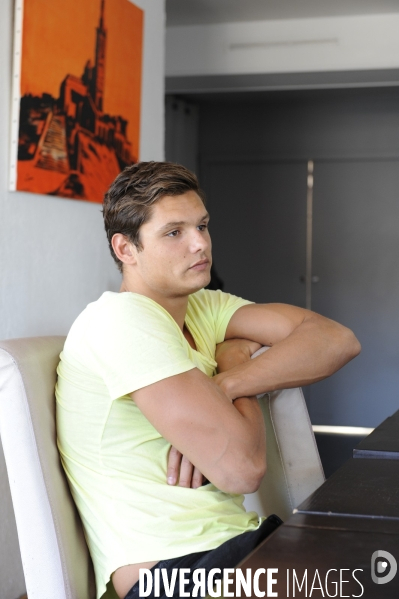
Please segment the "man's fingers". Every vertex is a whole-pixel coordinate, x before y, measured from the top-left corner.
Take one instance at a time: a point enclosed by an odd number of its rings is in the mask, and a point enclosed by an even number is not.
[[[203,483],[204,479],[203,475],[202,474],[198,469],[199,468],[194,467],[192,476],[191,487],[194,489],[201,487]]]
[[[170,485],[175,485],[178,483],[180,487],[192,488],[194,489],[202,486],[204,479],[202,473],[185,457],[174,447],[172,446],[170,450],[168,458],[167,479],[167,483]]]
[[[194,468],[192,463],[183,455],[181,462],[180,469],[179,486],[184,487],[190,488],[193,475],[193,470]]]
[[[176,448],[172,446],[170,450],[168,459],[167,478],[167,483],[170,485],[175,485],[179,479],[179,475],[180,467],[182,460],[182,455]]]

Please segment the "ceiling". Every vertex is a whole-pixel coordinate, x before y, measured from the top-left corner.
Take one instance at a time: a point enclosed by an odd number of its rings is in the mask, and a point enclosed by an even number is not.
[[[341,16],[375,14],[399,13],[399,0],[166,0],[167,26],[191,25],[230,22],[265,20],[274,20]]]

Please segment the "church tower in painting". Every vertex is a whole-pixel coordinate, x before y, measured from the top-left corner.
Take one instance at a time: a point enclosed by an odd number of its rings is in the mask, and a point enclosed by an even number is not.
[[[104,89],[105,67],[106,39],[107,34],[104,23],[104,10],[105,0],[101,0],[101,7],[99,24],[96,30],[95,66],[92,96],[96,107],[101,112],[103,112],[103,101]]]

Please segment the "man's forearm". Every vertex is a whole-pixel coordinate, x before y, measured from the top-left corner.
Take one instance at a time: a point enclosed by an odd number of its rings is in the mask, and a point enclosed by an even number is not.
[[[252,492],[257,489],[264,474],[266,467],[266,441],[264,421],[260,405],[256,397],[242,396],[238,398],[234,398],[234,407],[239,413],[243,420],[248,431],[251,447],[248,453],[248,457],[244,461],[244,468],[247,469],[250,463],[254,463],[256,475],[252,490],[247,492]],[[230,370],[231,368],[251,359],[251,355],[261,347],[259,343],[243,339],[231,339],[218,345],[216,351],[216,358],[219,373]],[[236,466],[234,469],[234,479],[238,473]],[[213,381],[217,382],[214,376]]]
[[[220,458],[220,463],[225,465],[221,467],[219,475],[221,479],[218,485],[221,490],[236,493],[253,493],[258,489],[266,470],[266,437],[264,421],[260,405],[256,397],[240,397],[234,400],[234,407],[240,415],[241,428],[246,430],[245,434],[241,433],[239,440],[237,436],[232,437]],[[245,485],[243,483],[245,473]]]
[[[275,345],[268,351],[252,360],[246,361],[216,376],[215,380],[230,399],[238,397],[253,395],[269,391],[306,385],[319,381],[334,373],[360,352],[360,345],[351,331],[327,319],[320,319],[316,315],[304,322],[287,337]]]

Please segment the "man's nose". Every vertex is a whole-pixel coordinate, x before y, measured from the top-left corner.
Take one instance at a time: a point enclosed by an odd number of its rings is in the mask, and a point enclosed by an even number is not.
[[[196,229],[193,233],[190,240],[190,248],[192,252],[202,251],[207,249],[210,245],[210,241],[209,234],[205,231],[200,231]]]

